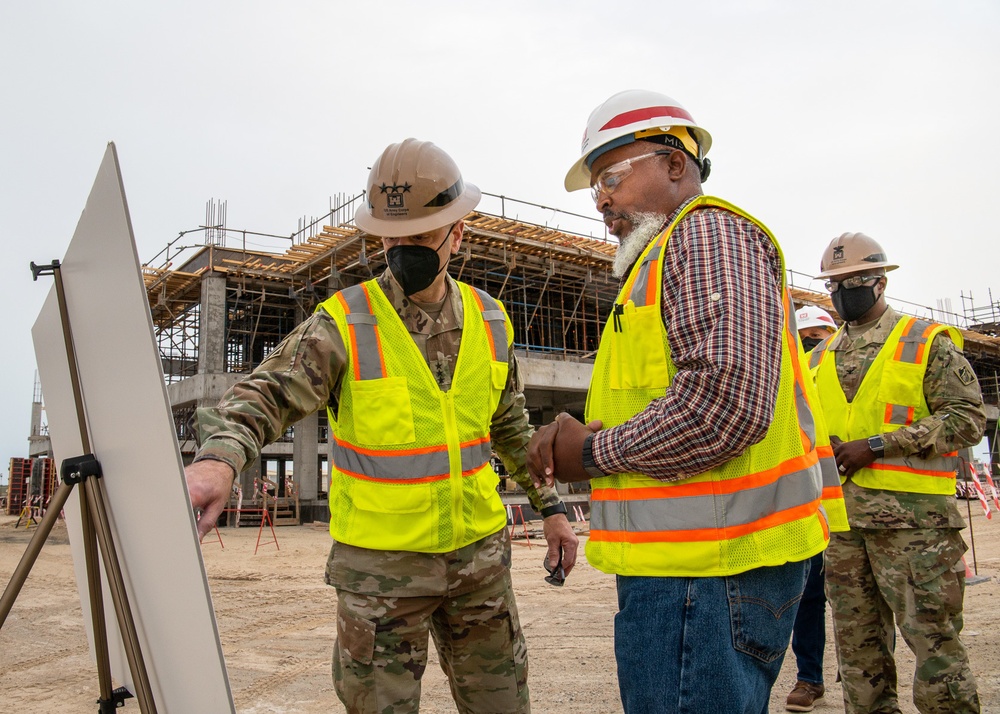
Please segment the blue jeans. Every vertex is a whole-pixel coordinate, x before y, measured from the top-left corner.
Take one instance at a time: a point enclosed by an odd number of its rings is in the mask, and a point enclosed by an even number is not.
[[[615,646],[621,699],[626,714],[767,714],[770,692],[783,661],[807,573],[806,561],[758,569],[727,577],[684,578],[617,576],[619,611],[615,617]]]
[[[824,579],[823,558],[825,554],[821,553],[809,559],[809,573],[794,624],[791,645],[796,659],[798,680],[819,685],[823,685],[823,660],[826,637]]]

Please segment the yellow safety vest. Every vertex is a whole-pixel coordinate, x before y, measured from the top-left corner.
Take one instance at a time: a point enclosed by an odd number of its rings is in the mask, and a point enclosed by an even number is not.
[[[490,463],[491,449],[490,424],[506,384],[513,331],[503,306],[483,291],[458,282],[464,309],[463,334],[450,390],[442,392],[406,327],[375,280],[341,290],[319,306],[334,318],[346,348],[348,368],[342,383],[338,413],[328,410],[333,437],[329,501],[331,536],[338,541],[371,549],[446,553],[477,541],[506,527],[506,512],[496,489],[498,478]]]
[[[874,435],[895,431],[930,415],[924,396],[923,381],[929,360],[931,340],[942,332],[946,332],[960,350],[964,340],[956,328],[906,316],[899,320],[866,373],[852,402],[848,402],[839,381],[835,361],[828,348],[837,333],[816,347],[811,354],[811,366],[815,373],[822,408],[829,431],[845,441],[864,439]],[[912,456],[878,459],[852,476],[853,483],[866,488],[932,494],[955,494],[957,451],[925,458]]]
[[[850,527],[843,494],[840,476],[833,451],[826,421],[823,415],[813,372],[809,368],[809,353],[800,353],[800,362],[803,366],[806,395],[815,422],[816,436],[816,449],[821,467],[823,488],[822,497],[822,507],[826,514],[830,530],[834,532],[849,531]]]
[[[727,576],[756,568],[804,560],[824,550],[829,539],[828,523],[820,508],[823,486],[813,418],[808,401],[800,350],[793,327],[794,309],[782,284],[785,318],[778,395],[772,422],[763,440],[719,467],[677,482],[664,482],[636,473],[618,474],[592,480],[591,531],[586,548],[587,560],[601,571],[625,575],[666,576]],[[678,370],[671,357],[662,311],[662,253],[676,225],[693,210],[716,207],[740,215],[761,228],[778,247],[773,237],[760,223],[736,207],[717,198],[702,196],[689,203],[671,225],[647,247],[628,277],[602,335],[587,401],[586,420],[601,419],[606,428],[622,424],[664,394]]]

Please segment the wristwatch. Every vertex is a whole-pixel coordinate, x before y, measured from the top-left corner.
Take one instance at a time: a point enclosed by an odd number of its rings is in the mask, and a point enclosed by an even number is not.
[[[586,437],[583,445],[582,460],[584,469],[591,478],[600,478],[606,475],[596,464],[593,458],[592,445],[595,434],[591,434]]]
[[[883,458],[884,454],[884,441],[880,435],[875,435],[868,438],[867,441],[870,450],[875,454],[876,458]]]
[[[541,516],[544,518],[557,514],[567,514],[567,508],[565,503],[561,502],[547,507],[543,507],[540,512]]]

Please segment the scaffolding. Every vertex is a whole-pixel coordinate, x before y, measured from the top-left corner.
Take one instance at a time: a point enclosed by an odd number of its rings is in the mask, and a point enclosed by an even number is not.
[[[245,374],[253,370],[294,327],[335,291],[378,275],[386,268],[381,240],[357,229],[350,218],[365,194],[332,197],[330,211],[320,219],[300,220],[296,232],[286,236],[226,228],[224,202],[206,210],[206,226],[182,232],[153,260],[162,259],[160,266],[143,265],[143,272],[166,381],[173,383],[194,375],[199,371],[199,332],[202,278],[212,273],[226,276],[225,373]],[[590,362],[595,353],[603,326],[620,284],[609,272],[618,243],[609,238],[602,221],[486,192],[484,202],[496,207],[496,212],[477,211],[467,216],[463,245],[448,267],[450,274],[503,300],[514,327],[515,350],[534,358]],[[1000,391],[1000,339],[997,335],[1000,307],[990,295],[990,306],[978,307],[963,293],[963,314],[890,299],[901,312],[954,325],[964,331],[967,353],[982,383],[987,402],[996,405]],[[811,277],[789,270],[790,292],[795,304],[815,304],[832,311],[829,295],[798,286],[812,281]],[[275,240],[284,250],[267,251],[247,246],[261,237]],[[206,235],[200,244],[181,245],[182,238],[200,230]],[[559,228],[567,222],[583,227],[579,230]],[[520,215],[533,213],[545,219],[529,220]]]
[[[204,246],[179,246],[175,240],[160,254],[164,259],[160,266],[142,266],[165,378],[170,384],[198,373],[201,278],[211,272],[226,276],[225,372],[242,374],[252,371],[299,322],[335,291],[378,275],[386,267],[381,240],[360,232],[347,218],[362,195],[342,198],[324,218],[334,219],[317,230],[317,223],[301,221],[283,254],[246,249],[246,236],[266,234],[228,229],[217,220],[224,207],[208,214]],[[617,244],[606,240],[499,215],[476,211],[467,218],[463,246],[449,266],[452,275],[503,300],[515,331],[515,349],[543,358],[590,359],[596,350],[603,323],[619,286],[609,271]],[[502,210],[514,203],[548,211],[552,209],[498,196]],[[175,269],[179,255],[193,247],[197,251]]]
[[[963,314],[970,328],[980,333],[990,335],[995,337],[1000,335],[1000,300],[993,300],[992,290],[988,288],[988,301],[986,305],[976,304],[971,292],[967,295],[962,291],[961,296]]]

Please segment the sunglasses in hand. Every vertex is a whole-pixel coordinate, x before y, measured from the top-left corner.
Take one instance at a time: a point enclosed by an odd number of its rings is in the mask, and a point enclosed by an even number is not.
[[[560,548],[560,559],[554,569],[549,564],[549,560],[547,554],[543,559],[543,565],[545,569],[549,574],[543,579],[548,583],[552,585],[562,587],[565,581],[565,573],[562,564],[562,552]]]

